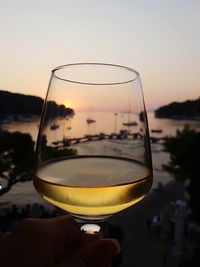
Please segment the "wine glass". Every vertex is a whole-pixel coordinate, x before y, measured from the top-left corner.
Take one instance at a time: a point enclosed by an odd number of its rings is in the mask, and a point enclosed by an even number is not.
[[[98,223],[102,222],[114,214],[123,210],[143,199],[152,186],[152,166],[148,125],[139,73],[131,68],[119,65],[100,63],[77,63],[57,67],[52,72],[42,113],[37,143],[36,153],[37,157],[33,183],[38,193],[47,201],[73,215],[77,220],[82,222],[82,229],[87,232],[99,231]]]

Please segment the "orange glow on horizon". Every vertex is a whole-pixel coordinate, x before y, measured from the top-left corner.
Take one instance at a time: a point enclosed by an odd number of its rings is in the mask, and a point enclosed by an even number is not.
[[[73,108],[74,109],[75,108],[74,104],[71,100],[68,99],[63,101],[64,103],[62,104],[64,104],[66,108]]]

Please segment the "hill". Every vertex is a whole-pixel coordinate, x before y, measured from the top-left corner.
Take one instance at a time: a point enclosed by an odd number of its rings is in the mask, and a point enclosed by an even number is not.
[[[41,113],[43,103],[43,99],[39,97],[29,95],[25,95],[17,93],[13,93],[6,91],[4,91],[0,90],[0,116],[13,115],[40,115]]]
[[[181,102],[174,102],[167,105],[163,106],[159,108],[155,111],[155,117],[160,118],[180,119],[184,119],[199,120],[200,118],[200,98],[196,100],[188,100],[184,102],[180,103]]]
[[[14,119],[19,119],[19,117],[24,116],[22,117],[40,116],[41,114],[43,104],[44,100],[42,98],[35,96],[19,94],[20,93],[10,93],[12,92],[4,91],[0,90],[0,119],[10,116]],[[73,109],[69,108],[67,108],[63,105],[62,104],[60,105],[53,101],[49,101],[47,105],[47,109],[48,111],[49,117],[62,116],[72,116],[74,113]]]

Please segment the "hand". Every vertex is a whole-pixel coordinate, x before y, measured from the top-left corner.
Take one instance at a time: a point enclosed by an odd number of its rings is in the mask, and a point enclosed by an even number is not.
[[[20,223],[13,232],[4,234],[0,236],[0,265],[3,267],[14,267],[18,266],[23,267],[84,267],[105,267],[110,266],[110,261],[120,250],[117,241],[110,239],[103,239],[96,235],[89,235],[81,232],[78,226],[71,216],[65,216],[49,219],[27,219]]]

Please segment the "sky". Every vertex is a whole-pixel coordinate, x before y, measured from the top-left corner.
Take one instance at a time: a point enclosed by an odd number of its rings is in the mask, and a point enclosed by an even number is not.
[[[197,99],[200,95],[200,34],[199,30],[200,24],[200,0],[194,0],[102,0],[17,0],[0,0],[0,89],[45,97],[51,70],[60,65],[79,62],[103,62],[124,65],[135,69],[140,73],[147,109],[151,110],[174,101],[184,101],[188,99]]]

